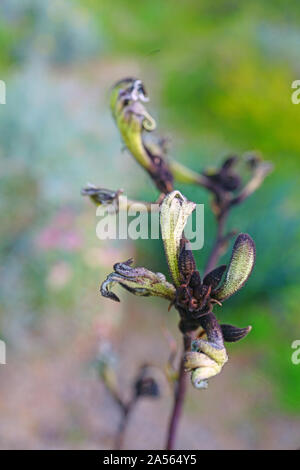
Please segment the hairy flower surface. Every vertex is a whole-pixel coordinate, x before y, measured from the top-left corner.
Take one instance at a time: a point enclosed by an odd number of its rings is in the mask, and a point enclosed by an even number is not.
[[[101,293],[103,296],[119,302],[119,299],[111,290],[114,284],[117,283],[130,292],[136,295],[143,296],[156,296],[165,298],[168,300],[173,301],[175,294],[175,287],[171,284],[167,282],[165,276],[161,273],[154,273],[143,267],[132,268],[131,265],[134,260],[130,259],[122,263],[116,263],[114,266],[114,270],[101,285]]]

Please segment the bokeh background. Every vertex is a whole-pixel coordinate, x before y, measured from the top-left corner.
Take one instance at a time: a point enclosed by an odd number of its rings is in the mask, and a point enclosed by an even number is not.
[[[80,196],[80,190],[88,182],[114,189],[123,188],[129,197],[154,201],[158,195],[150,180],[124,150],[108,108],[109,87],[117,80],[129,74],[143,78],[151,98],[150,109],[157,120],[159,131],[170,140],[170,155],[198,170],[219,164],[226,155],[258,149],[276,168],[260,190],[232,213],[228,226],[250,233],[257,243],[257,264],[248,285],[218,313],[224,322],[254,327],[246,341],[228,346],[230,361],[220,376],[211,381],[207,392],[197,392],[190,386],[176,448],[201,449],[300,448],[300,365],[291,364],[292,342],[300,338],[299,239],[300,105],[291,104],[291,83],[300,77],[300,7],[296,2],[284,0],[273,2],[221,0],[213,3],[209,0],[178,2],[156,0],[137,2],[85,0],[0,0],[0,78],[7,83],[7,105],[0,105],[0,204],[1,208],[0,337],[7,342],[7,365],[0,366],[0,448],[16,448],[111,448],[121,415],[102,384],[95,367],[104,349],[111,348],[122,395],[127,398],[136,369],[145,361],[163,368],[170,352],[164,331],[166,327],[180,343],[175,310],[168,312],[164,301],[136,298],[125,292],[119,292],[122,302],[118,305],[100,297],[99,285],[114,263],[134,256],[137,264],[167,273],[161,242],[99,241],[95,233],[97,218],[91,202]],[[162,373],[159,374],[160,400],[142,399],[131,418],[124,442],[125,449],[162,448],[171,404],[171,393]],[[205,265],[215,228],[204,189],[179,186],[186,196],[205,205],[205,246],[196,256],[200,268]]]

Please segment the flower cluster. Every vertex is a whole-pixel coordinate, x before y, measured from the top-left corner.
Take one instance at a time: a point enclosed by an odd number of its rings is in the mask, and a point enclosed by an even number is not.
[[[246,163],[251,175],[245,185],[235,168],[241,159],[235,155],[226,159],[219,169],[204,170],[201,174],[194,171],[177,162],[166,160],[166,148],[164,139],[158,139],[156,143],[146,141],[145,134],[154,131],[156,127],[156,122],[145,107],[145,102],[149,101],[145,88],[141,80],[133,78],[126,78],[116,83],[112,90],[110,104],[113,116],[119,129],[124,143],[130,153],[136,160],[149,174],[159,191],[166,194],[174,190],[174,180],[183,183],[199,185],[209,190],[213,195],[213,209],[218,217],[232,206],[241,202],[252,194],[261,184],[272,169],[272,163],[263,161],[257,154],[246,155]]]
[[[224,265],[217,268],[206,275],[202,281],[192,253],[188,246],[188,241],[184,235],[184,228],[188,219],[195,207],[194,203],[188,200],[178,191],[173,191],[165,196],[160,208],[160,222],[166,257],[173,283],[169,283],[162,273],[154,273],[143,267],[132,268],[132,259],[122,263],[117,263],[114,267],[114,272],[110,274],[100,287],[102,295],[116,301],[120,300],[112,290],[116,283],[135,295],[163,297],[171,302],[180,314],[180,329],[184,334],[191,331],[199,330],[198,338],[192,343],[192,350],[186,353],[185,362],[186,369],[192,371],[192,382],[198,389],[207,386],[207,379],[219,373],[228,359],[224,345],[224,341],[237,341],[241,339],[250,331],[250,327],[240,328],[229,325],[220,325],[213,313],[213,308],[237,292],[245,283],[249,277],[253,268],[255,260],[255,244],[248,234],[240,234],[237,238],[234,245],[231,259],[223,282],[221,282],[226,269]]]
[[[155,121],[143,105],[148,99],[145,88],[140,80],[131,78],[127,78],[122,80],[115,85],[112,91],[110,104],[113,116],[120,131],[123,140],[128,150],[135,158],[138,162],[149,174],[159,190],[163,193],[167,193],[173,190],[173,176],[166,161],[161,154],[159,146],[153,150],[152,146],[146,144],[143,138],[143,131],[153,131],[156,127]]]
[[[164,298],[178,311],[180,318],[179,328],[185,337],[191,338],[190,345],[185,351],[184,362],[185,369],[191,372],[192,383],[198,388],[206,388],[208,379],[218,374],[228,359],[224,343],[237,341],[245,337],[251,329],[250,325],[244,328],[219,323],[213,312],[215,306],[221,306],[224,301],[236,293],[245,283],[251,274],[255,261],[255,244],[248,234],[241,233],[236,237],[228,267],[225,265],[217,266],[218,259],[234,232],[224,233],[225,220],[230,209],[250,196],[262,183],[273,167],[269,162],[264,162],[256,153],[249,154],[242,158],[231,156],[225,159],[219,168],[196,172],[177,162],[167,160],[165,142],[159,139],[156,143],[146,138],[146,134],[156,129],[156,122],[144,106],[149,100],[145,88],[140,79],[126,78],[116,83],[112,89],[110,103],[112,114],[127,149],[136,160],[149,174],[160,193],[160,225],[165,254],[172,280],[170,283],[162,273],[155,273],[143,267],[133,267],[132,259],[114,264],[114,270],[101,285],[101,295],[115,301],[120,301],[113,289],[116,284],[138,296],[156,296]],[[213,196],[212,206],[218,225],[218,232],[214,249],[209,259],[207,272],[202,276],[197,268],[190,244],[184,232],[187,221],[195,208],[195,203],[187,200],[179,191],[174,190],[174,180],[182,183],[198,185],[210,191]],[[118,210],[127,210],[130,201],[119,191],[112,191],[90,185],[82,191],[82,195],[87,195],[98,205],[112,206]],[[245,181],[237,169],[241,162],[246,163],[246,167],[250,172],[250,176]]]

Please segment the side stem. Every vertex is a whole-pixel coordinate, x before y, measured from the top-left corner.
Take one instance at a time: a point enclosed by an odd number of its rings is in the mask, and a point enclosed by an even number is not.
[[[208,273],[215,268],[219,258],[222,253],[223,248],[225,241],[233,235],[230,232],[227,237],[224,234],[225,226],[228,214],[228,210],[224,210],[220,215],[217,220],[217,235],[212,249],[206,265],[204,276]]]
[[[125,435],[125,431],[126,431],[131,413],[136,403],[136,399],[131,401],[127,405],[123,405],[122,412],[122,417],[119,426],[118,432],[116,436],[115,443],[115,449],[118,450],[122,449]]]

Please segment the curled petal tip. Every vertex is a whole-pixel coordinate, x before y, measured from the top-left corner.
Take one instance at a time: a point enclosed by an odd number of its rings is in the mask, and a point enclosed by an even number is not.
[[[224,365],[228,361],[228,357],[224,347],[220,348],[214,344],[207,341],[197,340],[192,346],[192,350],[186,353],[184,357],[184,366],[187,371],[191,371],[191,381],[195,388],[206,388],[207,384],[207,380],[215,376],[220,373]]]
[[[119,297],[110,290],[110,288],[113,282],[110,274],[107,278],[102,284],[100,288],[100,292],[102,296],[110,299],[117,302],[121,302],[120,301]]]
[[[129,258],[129,259],[123,262],[117,263],[116,262],[113,266],[113,269],[117,272],[121,272],[125,270],[125,271],[129,271],[130,269],[130,267],[133,263],[133,258]]]
[[[192,378],[191,378],[193,386],[198,389],[206,390],[208,387],[208,380],[202,380],[192,376]]]
[[[191,378],[192,383],[195,388],[200,389],[207,388],[208,384],[207,379],[211,378],[220,373],[222,367],[216,364],[215,364],[210,367],[200,368],[198,368],[192,371]]]

